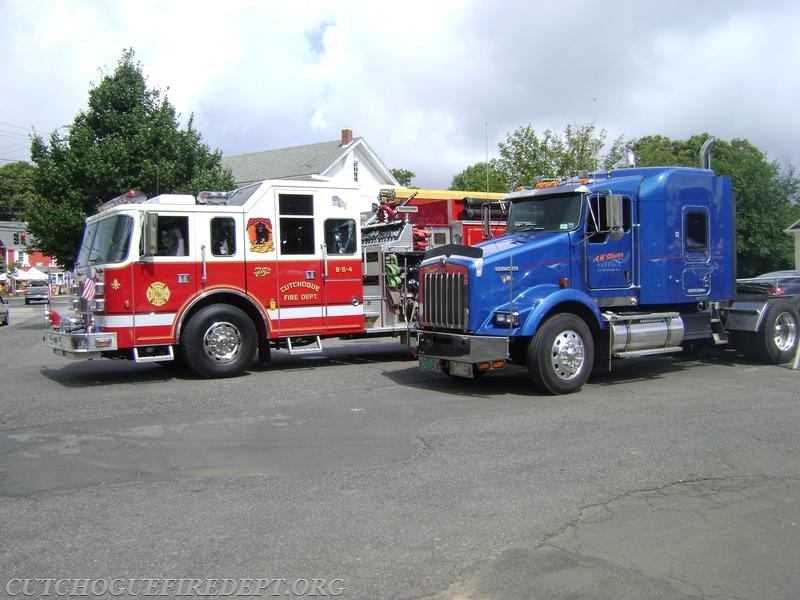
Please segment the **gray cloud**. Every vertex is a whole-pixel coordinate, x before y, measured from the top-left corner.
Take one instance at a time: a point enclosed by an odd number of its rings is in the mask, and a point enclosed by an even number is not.
[[[6,41],[0,50],[0,71],[14,91],[0,98],[0,121],[49,133],[86,107],[89,84],[98,80],[98,68],[113,69],[124,48],[133,46],[151,85],[163,88],[184,119],[191,113],[206,142],[227,155],[335,139],[342,127],[352,127],[356,135],[363,136],[390,168],[404,168],[416,172],[415,185],[446,188],[455,172],[496,153],[497,144],[519,126],[531,123],[537,131],[563,131],[568,124],[593,124],[608,131],[608,140],[658,134],[680,138],[707,131],[723,139],[745,138],[785,165],[800,165],[800,121],[794,117],[794,100],[800,92],[800,37],[793,32],[800,19],[800,5],[787,1],[638,2],[567,0],[558,3],[463,1],[385,3],[363,1],[343,2],[193,2],[145,1],[135,2],[0,0],[0,33]],[[0,159],[3,155],[6,129],[0,124]]]

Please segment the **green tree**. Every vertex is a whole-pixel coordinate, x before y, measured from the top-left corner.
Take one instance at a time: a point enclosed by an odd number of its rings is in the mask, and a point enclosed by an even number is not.
[[[687,141],[675,140],[659,135],[646,136],[628,144],[636,154],[638,166],[699,166],[699,146],[694,154],[693,148]]]
[[[453,176],[449,189],[451,190],[470,191],[478,191],[502,193],[507,192],[509,189],[504,173],[498,171],[495,159],[488,162],[479,162],[469,166],[464,170]]]
[[[88,110],[78,113],[65,136],[57,130],[52,133],[48,144],[38,135],[32,141],[31,156],[36,167],[34,183],[38,198],[27,207],[28,230],[34,236],[36,248],[51,256],[66,269],[73,266],[82,233],[85,217],[94,213],[102,202],[135,188],[150,196],[163,192],[181,192],[195,194],[203,189],[232,189],[235,184],[231,171],[221,165],[221,153],[208,148],[194,128],[192,115],[185,129],[180,129],[175,109],[160,90],[148,89],[141,64],[134,61],[134,50],[125,50],[113,73],[103,75],[99,84],[89,90]]]
[[[29,163],[20,161],[8,163],[0,166],[0,220],[17,221],[24,221],[26,217],[26,207],[35,198],[34,179],[34,167]]]
[[[498,169],[513,187],[533,184],[537,177],[550,178],[575,175],[582,171],[596,171],[601,164],[600,154],[605,144],[606,130],[597,131],[595,125],[567,126],[563,136],[548,129],[539,137],[531,124],[516,129],[507,136],[506,142],[499,144],[499,158],[496,164]]]
[[[401,186],[408,187],[415,176],[415,173],[405,169],[391,169],[391,173]]]
[[[728,143],[717,143],[712,156],[712,168],[719,173],[727,175],[731,178],[736,200],[737,232],[736,244],[737,254],[737,272],[739,277],[748,277],[775,270],[794,267],[794,240],[783,231],[800,217],[800,211],[796,202],[800,185],[793,168],[783,171],[778,161],[769,161],[764,153],[746,140],[735,139]]]

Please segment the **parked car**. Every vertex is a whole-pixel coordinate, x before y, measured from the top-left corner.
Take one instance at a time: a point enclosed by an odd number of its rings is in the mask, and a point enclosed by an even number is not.
[[[753,278],[743,279],[738,280],[738,288],[740,292],[751,293],[759,293],[766,294],[770,296],[777,296],[793,294],[800,294],[800,270],[783,270],[763,274]]]
[[[0,295],[0,325],[9,325],[9,306],[6,300]]]
[[[25,305],[29,304],[33,301],[39,301],[46,302],[49,297],[49,283],[45,280],[33,280],[29,281],[25,291]]]

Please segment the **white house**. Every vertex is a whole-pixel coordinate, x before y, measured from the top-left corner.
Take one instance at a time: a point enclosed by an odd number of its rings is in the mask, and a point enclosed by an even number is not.
[[[284,179],[330,181],[348,185],[356,184],[360,191],[360,212],[370,212],[381,188],[400,186],[396,179],[362,137],[354,138],[352,129],[342,129],[340,140],[224,157],[221,164],[231,168],[238,187],[266,179]]]

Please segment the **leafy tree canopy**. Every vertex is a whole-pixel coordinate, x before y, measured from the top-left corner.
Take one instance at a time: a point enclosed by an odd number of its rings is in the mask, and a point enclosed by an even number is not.
[[[26,162],[12,162],[0,166],[0,220],[17,221],[25,221],[26,206],[35,198],[34,183],[34,167]]]
[[[391,173],[401,186],[408,187],[415,176],[415,173],[409,170],[403,169],[391,169]]]
[[[34,184],[39,198],[27,207],[28,230],[36,240],[36,247],[54,258],[65,268],[72,268],[81,237],[85,217],[96,212],[98,205],[131,189],[137,189],[150,196],[163,192],[197,193],[203,189],[232,189],[235,184],[231,171],[221,165],[221,152],[209,150],[194,127],[191,115],[185,129],[180,128],[175,110],[163,93],[147,87],[140,63],[135,62],[133,49],[125,50],[113,73],[103,75],[99,84],[90,89],[88,109],[79,113],[64,136],[57,130],[52,133],[48,144],[39,135],[33,138],[30,155],[36,166]]]
[[[601,166],[600,153],[605,145],[606,130],[597,131],[595,125],[567,126],[563,135],[556,133],[549,129],[539,136],[530,124],[518,128],[507,136],[507,142],[499,144],[499,157],[496,162],[496,167],[512,187],[532,185],[537,177],[550,178],[566,175],[574,175],[582,171],[597,171]]]
[[[506,180],[505,173],[498,171],[495,159],[488,162],[483,162],[475,163],[453,177],[450,186],[449,190],[474,191],[480,191],[502,193],[509,191],[509,187]]]
[[[768,161],[766,155],[746,140],[735,139],[728,143],[718,143],[712,158],[712,169],[731,178],[736,200],[738,276],[747,277],[774,270],[794,267],[794,238],[784,230],[800,218],[800,208],[797,203],[800,182],[796,176],[793,167],[784,172],[777,161]]]

